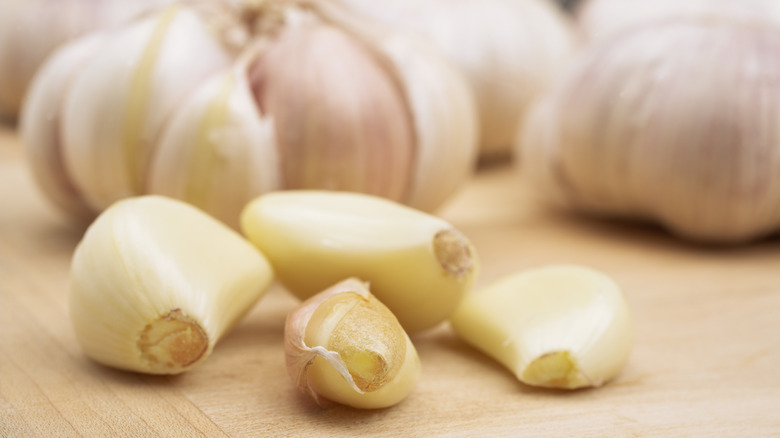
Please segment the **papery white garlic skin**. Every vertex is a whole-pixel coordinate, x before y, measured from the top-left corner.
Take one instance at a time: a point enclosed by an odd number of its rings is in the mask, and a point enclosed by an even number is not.
[[[341,27],[328,23],[313,15],[293,10],[288,15],[286,24],[265,52],[255,59],[249,69],[252,90],[263,115],[273,120],[280,157],[284,187],[292,189],[321,189],[362,191],[394,199],[402,199],[408,189],[415,146],[413,127],[401,87],[376,59],[381,54],[373,53],[370,45],[354,37]]]
[[[416,147],[410,186],[406,195],[399,201],[414,208],[430,212],[435,211],[471,177],[479,151],[478,137],[480,132],[476,102],[463,76],[453,68],[430,46],[421,41],[397,33],[383,39],[380,46],[396,68],[405,86],[404,91],[411,112],[416,134]]]
[[[384,2],[361,0],[342,0],[358,12],[399,29],[415,33],[430,40],[463,72],[475,95],[479,118],[480,154],[487,157],[505,155],[510,153],[524,114],[531,103],[540,93],[547,89],[568,65],[577,45],[570,19],[553,2],[532,0],[415,0]]]
[[[708,242],[735,243],[759,238],[780,230],[780,132],[777,117],[780,103],[780,29],[764,20],[711,17],[698,19],[674,19],[642,27],[590,47],[564,81],[538,104],[526,122],[525,135],[518,144],[521,173],[544,194],[576,209],[601,215],[626,217],[657,221],[684,238]]]
[[[176,374],[189,370],[207,358],[218,341],[266,292],[273,278],[272,269],[264,257],[237,233],[193,207],[182,202],[157,196],[145,196],[119,201],[103,212],[88,229],[75,251],[72,262],[69,308],[77,339],[89,357],[102,364],[122,369],[153,374]]]
[[[310,10],[287,9],[285,25],[265,50],[252,61],[249,71],[250,82],[262,116],[272,119],[279,153],[283,187],[290,189],[323,189],[360,192],[385,197],[429,212],[440,207],[473,172],[477,149],[477,124],[473,97],[465,80],[437,51],[412,37],[373,28],[371,23],[332,2],[313,2]]]
[[[48,56],[61,45],[95,30],[106,29],[119,25],[143,12],[170,2],[169,0],[135,0],[131,1],[119,0],[3,0],[0,4],[0,116],[15,118],[20,111],[28,86],[38,69],[45,61]]]
[[[166,128],[158,146],[150,171],[148,187],[150,192],[183,200],[208,212],[233,228],[238,230],[240,214],[247,202],[260,194],[280,189],[282,184],[279,167],[279,159],[272,119],[260,116],[249,86],[244,65],[238,65],[209,79],[178,110]]]
[[[322,405],[332,401],[358,408],[369,409],[384,408],[397,404],[408,396],[416,386],[421,374],[421,365],[415,347],[392,313],[370,293],[366,284],[355,278],[350,278],[336,284],[305,301],[288,315],[285,327],[285,356],[289,374],[298,388]]]
[[[20,134],[23,141],[26,161],[31,168],[33,176],[45,195],[59,208],[70,216],[86,222],[94,218],[95,212],[85,201],[68,174],[62,155],[63,142],[61,135],[62,114],[60,110],[64,95],[74,75],[78,71],[85,60],[92,56],[103,43],[104,35],[96,33],[73,42],[52,56],[38,73],[31,84],[20,121]]]
[[[280,281],[288,290],[301,299],[306,299],[344,278],[354,276],[370,283],[373,294],[393,312],[407,332],[416,332],[433,327],[446,319],[471,287],[479,272],[479,263],[476,251],[465,236],[444,220],[381,198],[357,193],[314,191],[284,191],[263,195],[248,204],[242,216],[242,231],[270,260]]]
[[[513,372],[521,382],[535,386],[569,389],[600,386],[616,376],[627,362],[633,343],[633,325],[627,303],[621,291],[614,281],[602,273],[586,267],[571,265],[551,265],[506,276],[467,296],[450,320],[456,334],[468,343],[496,360]]]

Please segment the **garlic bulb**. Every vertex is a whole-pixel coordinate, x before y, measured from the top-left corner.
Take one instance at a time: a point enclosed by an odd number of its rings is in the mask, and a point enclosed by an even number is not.
[[[602,385],[616,376],[627,362],[633,343],[633,326],[628,306],[620,289],[608,276],[589,268],[571,265],[554,265],[513,274],[467,296],[451,318],[452,327],[462,339],[495,359],[514,373],[520,381],[533,386],[570,389]]]
[[[585,37],[591,40],[598,40],[642,24],[677,17],[703,17],[715,15],[735,17],[745,17],[766,14],[768,6],[761,4],[761,0],[656,0],[652,1],[638,0],[584,0],[577,7],[576,22]],[[767,0],[767,2],[777,4],[776,0]]]
[[[444,321],[454,310],[472,286],[478,274],[479,264],[475,249],[464,235],[442,219],[380,198],[362,194],[321,191],[286,191],[262,195],[248,204],[242,216],[242,231],[270,260],[280,282],[299,299],[306,299],[342,279],[354,276],[370,283],[373,293],[392,311],[407,332],[415,332],[430,328]]]
[[[288,314],[285,329],[285,354],[288,373],[299,389],[320,404],[332,401],[358,408],[371,409],[389,407],[402,401],[416,387],[421,371],[420,361],[414,346],[392,313],[372,295],[365,284],[354,278],[349,278],[315,295]]]
[[[154,193],[186,200],[236,228],[243,205],[262,193],[279,189],[312,188],[366,192],[428,210],[438,208],[470,175],[475,164],[477,127],[473,96],[460,73],[433,49],[404,35],[383,31],[353,17],[347,10],[327,1],[279,0],[244,4],[234,10],[221,3],[197,3],[193,6],[175,5],[158,14],[111,33],[95,53],[68,71],[43,75],[36,82],[23,123],[24,142],[31,151],[58,150],[63,159],[47,157],[48,163],[32,166],[34,170],[56,167],[57,181],[68,180],[72,197],[96,213],[123,197]],[[42,136],[33,133],[56,126],[60,129]],[[203,13],[208,6],[217,12]],[[134,68],[126,68],[128,57]]]
[[[153,374],[176,374],[191,369],[208,357],[217,342],[265,293],[273,278],[271,267],[264,257],[237,233],[200,211],[182,202],[155,196],[145,196],[120,201],[102,213],[89,228],[74,252],[71,269],[70,314],[77,338],[87,355],[96,361],[117,368]]]
[[[359,12],[401,29],[417,33],[433,42],[464,72],[476,96],[480,126],[480,152],[483,157],[494,157],[509,154],[522,118],[530,104],[540,93],[548,88],[566,67],[574,52],[576,43],[569,17],[551,0],[413,0],[382,2],[370,0],[342,0]]]
[[[15,118],[19,112],[30,81],[49,54],[62,44],[98,29],[107,29],[118,25],[148,10],[169,2],[164,0],[53,0],[3,0],[0,4],[0,116]]]
[[[645,26],[591,47],[568,77],[540,102],[528,119],[524,138],[518,145],[522,172],[548,195],[581,210],[604,215],[634,217],[658,221],[682,237],[711,242],[740,242],[764,236],[780,229],[780,123],[775,115],[780,109],[780,29],[764,21],[724,17],[682,18]]]

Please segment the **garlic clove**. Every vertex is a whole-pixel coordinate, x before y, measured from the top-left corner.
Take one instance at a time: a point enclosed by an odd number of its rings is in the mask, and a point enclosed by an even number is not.
[[[96,55],[87,61],[68,89],[63,108],[64,157],[69,174],[91,207],[100,211],[119,199],[144,193],[149,162],[161,131],[176,105],[208,76],[227,66],[232,59],[230,48],[223,44],[198,10],[180,5],[172,5],[166,9],[116,30]]]
[[[411,115],[415,132],[415,158],[410,189],[401,202],[414,208],[426,211],[434,211],[467,180],[474,170],[479,147],[479,130],[478,114],[472,88],[462,73],[454,67],[440,50],[420,37],[385,26],[356,14],[338,2],[316,2],[318,11],[324,19],[337,24],[357,38],[371,44],[379,61],[383,64],[388,75],[400,84]]]
[[[633,326],[628,306],[621,291],[612,279],[597,271],[584,267],[565,265],[554,265],[508,276],[485,288],[466,297],[450,319],[451,325],[459,337],[499,362],[510,370],[524,383],[535,386],[570,389],[602,385],[617,375],[627,362],[633,342]]]
[[[45,196],[49,198],[54,205],[72,217],[86,222],[92,220],[96,214],[92,208],[85,203],[80,192],[72,182],[64,163],[61,133],[62,116],[60,111],[66,88],[83,63],[92,56],[103,43],[105,36],[97,33],[90,36],[79,39],[56,53],[43,65],[31,84],[21,116],[20,135],[24,149],[26,161],[31,168],[32,174]]]
[[[260,109],[274,121],[284,187],[292,189],[324,189],[360,191],[397,200],[404,199],[408,190],[415,144],[410,116],[399,84],[393,82],[367,45],[337,26],[325,22],[314,15],[292,9],[287,11],[287,23],[267,49],[250,64],[249,75],[252,89]]]
[[[442,219],[378,197],[354,193],[318,191],[284,191],[263,195],[248,204],[242,215],[241,226],[243,232],[270,260],[281,283],[300,299],[306,299],[344,278],[354,276],[370,283],[374,295],[394,313],[407,332],[415,332],[430,328],[445,320],[454,310],[473,283],[478,271],[478,260],[475,250],[466,237]]]
[[[218,341],[265,293],[273,278],[271,267],[264,257],[237,233],[188,204],[159,196],[145,196],[117,202],[101,214],[89,228],[76,249],[71,265],[70,316],[78,340],[87,355],[99,363],[122,369],[153,374],[176,374],[189,370],[207,358]]]
[[[396,34],[385,37],[380,46],[389,57],[406,86],[404,91],[412,111],[416,131],[417,151],[410,189],[404,201],[409,206],[425,211],[434,211],[453,193],[457,191],[473,172],[477,156],[479,127],[474,98],[463,77],[428,46],[411,38]]]
[[[276,136],[272,119],[260,115],[249,87],[245,64],[239,64],[204,83],[188,101],[178,110],[168,126],[159,144],[149,175],[149,192],[181,199],[210,213],[233,228],[238,229],[240,213],[248,201],[260,195],[280,188],[279,153],[275,144]]]
[[[371,409],[389,407],[402,401],[416,386],[420,376],[421,366],[415,347],[393,314],[369,292],[366,284],[351,277],[313,296],[291,312],[288,316],[285,327],[285,354],[289,374],[299,389],[321,404],[332,401],[358,408]]]

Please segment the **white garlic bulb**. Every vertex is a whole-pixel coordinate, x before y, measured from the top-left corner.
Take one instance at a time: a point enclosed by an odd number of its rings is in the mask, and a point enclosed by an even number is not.
[[[677,17],[703,17],[715,15],[737,17],[755,16],[757,14],[767,14],[767,5],[760,3],[764,0],[655,0],[651,1],[639,0],[584,0],[577,6],[576,15],[576,22],[585,37],[590,40],[598,40],[642,24]],[[767,4],[771,3],[778,4],[777,0],[766,0]]]
[[[278,189],[310,188],[364,192],[393,199],[427,211],[438,208],[472,173],[477,155],[477,122],[473,96],[463,76],[434,49],[410,37],[378,28],[356,18],[340,5],[326,1],[278,0],[243,4],[232,10],[224,4],[204,2],[193,6],[177,5],[108,34],[95,52],[67,70],[51,68],[36,81],[23,118],[23,140],[30,151],[56,151],[32,166],[34,170],[55,173],[36,177],[67,188],[53,190],[52,199],[84,205],[94,213],[122,198],[151,192],[186,200],[236,228],[243,205],[258,195]],[[203,13],[209,5],[216,13]]]
[[[457,71],[427,46],[397,33],[375,33],[339,9],[316,3],[301,2],[298,7],[288,6],[267,19],[276,21],[272,32],[257,34],[256,45],[246,52],[239,63],[203,85],[175,115],[160,144],[149,185],[151,192],[185,199],[235,226],[245,204],[260,194],[277,189],[323,189],[369,193],[430,211],[440,206],[472,172],[476,155],[476,116],[469,88]]]
[[[709,242],[739,242],[762,237],[780,229],[780,122],[775,115],[780,111],[780,28],[762,20],[722,17],[670,19],[627,32],[589,48],[576,68],[536,106],[526,123],[525,137],[518,143],[522,173],[550,196],[577,209],[602,215],[631,217],[658,221],[678,235]]]
[[[420,34],[436,44],[465,74],[477,100],[480,126],[480,154],[487,157],[509,154],[523,116],[533,100],[551,85],[568,64],[577,44],[569,18],[556,4],[548,0],[411,0],[384,2],[369,0],[342,0],[359,12],[393,26]]]
[[[107,29],[131,19],[146,10],[158,7],[171,0],[56,0],[3,0],[0,4],[0,116],[15,118],[20,110],[22,102],[30,82],[37,70],[51,53],[60,45],[97,29]]]

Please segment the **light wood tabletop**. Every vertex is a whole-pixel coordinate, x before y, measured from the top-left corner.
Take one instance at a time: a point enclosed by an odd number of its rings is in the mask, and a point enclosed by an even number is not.
[[[340,436],[422,437],[437,436],[594,436],[780,436],[780,237],[734,247],[710,247],[686,243],[654,227],[589,219],[554,211],[538,202],[509,164],[485,165],[440,213],[473,241],[483,263],[478,287],[511,273],[548,264],[573,263],[594,267],[612,277],[623,288],[635,319],[635,344],[628,364],[616,379],[600,388],[569,392],[537,389],[520,384],[511,373],[459,340],[446,323],[413,338],[424,368],[418,388],[398,406],[369,412],[337,406],[322,408],[297,393],[285,371],[282,336],[284,317],[298,302],[276,285],[217,346],[210,357],[198,368],[179,376],[148,376],[109,369],[88,360],[77,343],[67,310],[69,260],[84,230],[73,226],[43,198],[26,167],[17,134],[7,125],[0,132],[0,437],[125,436]]]

